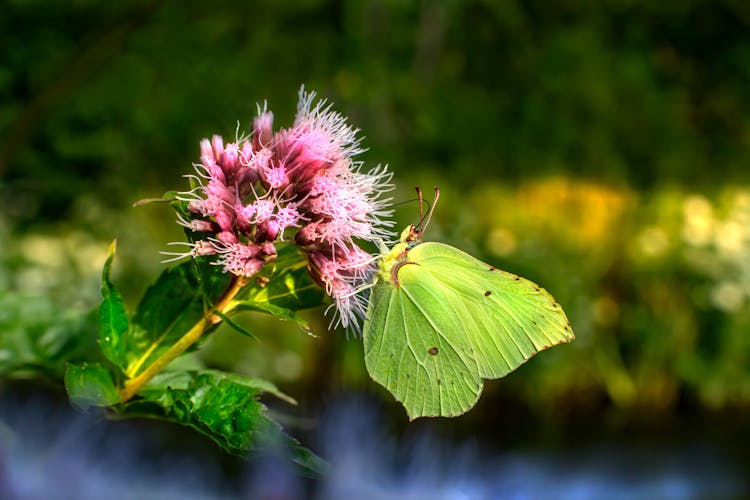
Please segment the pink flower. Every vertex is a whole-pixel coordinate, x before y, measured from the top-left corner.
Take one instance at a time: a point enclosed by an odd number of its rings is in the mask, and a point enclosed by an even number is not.
[[[306,93],[303,86],[300,90],[296,116],[293,128],[280,130],[275,137],[274,145],[276,162],[284,166],[288,175],[297,188],[303,187],[305,182],[322,169],[328,168],[339,160],[353,157],[363,151],[360,147],[361,140],[357,136],[358,130],[350,126],[344,116],[332,110],[332,105],[323,100],[314,105],[315,92]]]
[[[308,253],[309,269],[314,280],[323,287],[328,295],[332,297],[338,313],[332,322],[332,327],[340,324],[345,327],[352,326],[357,327],[357,318],[363,318],[366,310],[367,300],[361,292],[368,287],[375,268],[375,258],[357,246],[353,245],[335,252],[331,247],[313,250]]]
[[[252,137],[253,143],[253,147],[258,150],[270,145],[273,139],[273,113],[268,111],[266,103],[265,102],[263,108],[258,107],[258,116],[253,121],[253,133]]]
[[[356,327],[356,318],[363,316],[366,304],[364,293],[373,278],[375,258],[360,248],[358,242],[392,238],[389,200],[381,195],[391,189],[391,174],[381,165],[368,172],[362,172],[362,163],[353,158],[362,151],[356,130],[325,101],[315,102],[315,94],[301,88],[294,126],[273,133],[273,115],[264,104],[253,121],[252,134],[227,143],[218,135],[200,142],[200,163],[195,164],[195,174],[188,176],[193,189],[179,194],[178,198],[187,204],[187,213],[178,217],[178,222],[196,234],[196,241],[187,244],[186,252],[170,252],[170,261],[185,257],[213,257],[224,271],[240,276],[252,276],[276,256],[275,242],[285,239],[287,232],[294,231],[289,239],[305,251],[311,275],[333,299],[338,312],[333,323]]]
[[[250,277],[256,274],[268,261],[273,260],[276,256],[276,251],[274,246],[268,247],[250,243],[242,243],[238,242],[220,246],[217,252],[220,256],[215,264],[223,266],[224,271],[240,276]]]

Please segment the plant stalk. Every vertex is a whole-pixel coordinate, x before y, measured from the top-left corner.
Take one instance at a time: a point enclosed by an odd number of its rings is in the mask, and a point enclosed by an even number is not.
[[[197,341],[208,328],[222,320],[215,312],[226,314],[232,301],[239,291],[248,283],[248,278],[235,276],[227,289],[217,302],[197,323],[163,354],[136,376],[126,381],[120,391],[120,400],[123,404],[130,399],[152,378]]]

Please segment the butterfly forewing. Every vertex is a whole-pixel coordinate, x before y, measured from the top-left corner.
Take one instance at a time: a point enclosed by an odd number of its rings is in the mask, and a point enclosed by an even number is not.
[[[422,273],[432,275],[446,287],[454,292],[455,300],[462,305],[462,320],[465,324],[464,332],[476,351],[481,375],[485,378],[498,378],[513,370],[536,353],[553,345],[572,340],[573,336],[566,315],[551,295],[534,283],[510,273],[499,270],[453,247],[444,244],[431,242],[418,245],[409,254],[409,258],[417,262]]]
[[[439,243],[424,243],[411,248],[406,259],[411,263],[397,267],[397,281],[383,281],[374,287],[364,331],[366,365],[372,377],[391,391],[404,405],[411,418],[422,416],[449,416],[463,413],[474,405],[481,391],[482,379],[498,378],[513,370],[536,353],[555,344],[572,340],[573,335],[564,312],[551,296],[532,282],[497,269],[455,248]]]

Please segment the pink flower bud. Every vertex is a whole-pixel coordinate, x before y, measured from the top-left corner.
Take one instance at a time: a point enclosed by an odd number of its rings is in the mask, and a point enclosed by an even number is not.
[[[215,158],[213,149],[209,140],[204,138],[200,142],[201,158],[208,158],[213,159]]]
[[[189,202],[187,207],[189,211],[194,213],[196,214],[200,214],[204,213],[204,200],[194,200]]]
[[[195,256],[207,256],[214,255],[218,252],[215,246],[209,242],[204,240],[200,240],[195,242],[191,253]]]
[[[265,147],[271,144],[273,136],[272,126],[273,126],[273,112],[263,112],[253,120],[253,144],[256,149],[260,149],[261,147]]]
[[[256,225],[255,240],[259,242],[267,242],[274,241],[278,235],[280,230],[278,222],[274,219],[270,219]]]
[[[234,142],[226,145],[220,159],[222,168],[228,177],[233,177],[240,164],[240,152],[238,146]]]
[[[249,277],[257,273],[263,266],[266,262],[263,253],[263,247],[253,244],[233,243],[228,245],[221,252],[221,257],[219,262],[223,267],[225,272],[229,272],[236,275]]]
[[[262,244],[261,245],[261,250],[262,254],[268,257],[273,257],[274,259],[277,254],[276,248],[274,244],[270,242],[266,242]]]
[[[216,232],[218,228],[217,224],[213,223],[214,222],[198,219],[194,219],[186,226],[193,231],[199,232],[214,233]]]
[[[211,140],[211,144],[213,152],[213,156],[215,159],[219,159],[224,150],[224,145],[222,137],[218,135],[214,135]]]
[[[250,162],[254,155],[254,149],[252,145],[248,140],[243,141],[240,153],[240,161],[242,165],[247,166]]]
[[[223,170],[216,162],[213,158],[203,157],[202,160],[202,164],[211,179],[212,180],[222,184],[226,184],[226,178],[225,174]]]
[[[241,231],[246,234],[249,234],[251,230],[255,213],[255,204],[249,204],[244,206],[240,205],[240,207],[235,210],[236,216],[236,222]]]
[[[223,183],[218,181],[219,180],[211,179],[205,189],[206,194],[210,197],[214,197],[230,205],[234,205],[236,198],[235,194]]]
[[[228,244],[233,244],[238,242],[238,239],[234,232],[228,231],[223,231],[217,234],[217,238],[222,242]]]
[[[214,216],[219,227],[224,231],[232,231],[234,226],[235,216],[234,212],[222,207],[222,209],[216,212]]]
[[[299,246],[305,248],[320,243],[322,240],[320,229],[320,222],[311,222],[298,231],[295,236],[295,243]]]

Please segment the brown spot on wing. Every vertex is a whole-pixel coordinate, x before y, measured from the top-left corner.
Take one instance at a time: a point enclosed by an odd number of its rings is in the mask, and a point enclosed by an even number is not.
[[[433,356],[437,355],[439,351],[437,347],[433,346],[434,347],[430,347],[427,352],[431,355]]]

